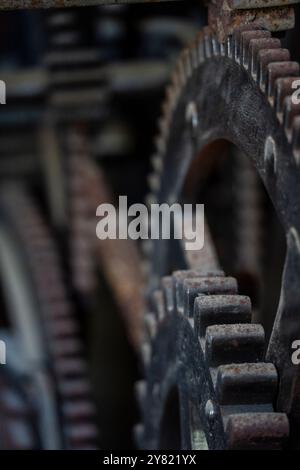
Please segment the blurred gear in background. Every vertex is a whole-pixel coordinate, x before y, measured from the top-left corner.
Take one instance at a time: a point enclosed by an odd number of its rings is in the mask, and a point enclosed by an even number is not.
[[[0,2],[0,16],[0,77],[7,85],[7,104],[0,108],[0,229],[1,337],[7,344],[7,364],[0,369],[0,449],[92,449],[96,448],[197,449],[276,449],[299,445],[299,370],[290,363],[290,343],[300,336],[300,325],[295,316],[299,308],[299,196],[300,108],[291,101],[291,84],[299,75],[299,7],[295,1],[214,0],[206,3],[187,1],[109,5],[104,1],[25,1]],[[145,201],[152,203],[194,202],[205,203],[205,248],[199,252],[185,252],[182,242],[148,241],[141,245],[133,240],[98,240],[96,236],[96,208],[102,203],[115,203],[119,195],[127,195],[129,204]]]
[[[130,203],[143,200],[147,190],[146,183],[153,136],[165,85],[180,49],[190,41],[204,21],[204,13],[192,4],[187,8],[179,4],[101,6],[30,11],[24,10],[1,13],[1,79],[7,84],[7,105],[0,110],[0,172],[3,209],[1,247],[3,258],[2,280],[3,304],[1,325],[8,348],[8,356],[15,359],[3,371],[1,401],[1,418],[7,424],[0,448],[96,448],[133,448],[132,428],[138,417],[132,386],[139,376],[137,354],[143,333],[144,281],[142,256],[135,242],[127,240],[107,240],[100,243],[95,234],[97,206],[103,202],[114,202],[119,194],[127,195]]]

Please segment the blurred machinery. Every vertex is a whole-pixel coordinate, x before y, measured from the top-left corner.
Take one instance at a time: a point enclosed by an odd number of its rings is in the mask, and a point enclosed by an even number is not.
[[[300,231],[299,195],[300,107],[292,101],[292,85],[299,75],[299,9],[295,1],[211,1],[207,7],[195,1],[108,5],[106,1],[0,1],[0,17],[0,79],[6,83],[7,103],[0,109],[0,216],[1,338],[7,344],[7,364],[0,368],[0,447],[4,449],[89,449],[100,448],[195,449],[268,449],[299,446],[299,370],[290,360],[292,340],[300,338],[300,325],[296,317],[299,307]],[[204,249],[196,253],[184,251],[182,241],[149,240],[141,245],[133,240],[98,240],[95,233],[97,205],[116,201],[119,195],[127,195],[129,203],[196,202],[205,204],[206,229]],[[169,83],[159,119],[165,86]],[[160,133],[154,140],[157,121]]]

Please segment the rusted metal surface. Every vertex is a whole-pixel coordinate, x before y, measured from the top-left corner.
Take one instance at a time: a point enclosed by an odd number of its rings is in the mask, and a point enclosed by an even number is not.
[[[208,16],[210,25],[217,35],[220,41],[224,41],[227,36],[232,34],[235,29],[248,24],[254,24],[272,31],[282,31],[292,29],[295,24],[295,15],[293,5],[300,0],[230,0],[229,2],[225,0],[213,0],[208,7]]]
[[[0,0],[0,9],[8,10],[19,9],[49,8],[60,8],[78,6],[90,6],[110,4],[135,3],[142,3],[149,2],[153,3],[163,1],[172,1],[170,0]]]

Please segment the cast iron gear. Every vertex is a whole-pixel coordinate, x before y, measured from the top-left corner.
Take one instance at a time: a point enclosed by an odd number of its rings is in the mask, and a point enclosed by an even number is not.
[[[195,163],[212,143],[222,140],[232,143],[252,161],[266,188],[286,235],[287,251],[281,289],[281,298],[266,355],[262,355],[256,360],[272,362],[277,368],[280,378],[277,395],[275,388],[268,396],[268,404],[274,403],[274,425],[269,426],[266,421],[241,416],[225,422],[225,435],[217,431],[215,439],[209,432],[210,427],[203,414],[205,441],[211,448],[234,447],[276,447],[287,432],[287,420],[280,412],[289,414],[292,436],[298,424],[297,405],[300,396],[296,392],[299,381],[299,368],[291,363],[290,349],[292,342],[300,336],[300,326],[295,314],[299,309],[300,299],[296,288],[300,274],[300,251],[299,234],[300,206],[299,202],[300,106],[292,100],[294,81],[299,80],[299,64],[291,61],[289,51],[282,48],[280,40],[258,26],[254,25],[241,27],[223,43],[218,41],[207,27],[203,30],[193,44],[182,53],[167,91],[153,163],[154,170],[149,179],[151,191],[148,203],[172,203],[185,200],[185,182]],[[210,348],[210,329],[207,334],[207,341],[199,339],[199,321],[179,312],[175,302],[175,316],[164,315],[161,323],[149,322],[158,331],[151,350],[147,341],[142,348],[147,363],[146,410],[147,419],[142,433],[150,446],[159,446],[158,430],[159,414],[162,408],[161,399],[168,393],[159,386],[168,380],[167,372],[161,369],[159,363],[167,360],[168,354],[163,343],[168,342],[169,350],[190,358],[193,351],[198,350],[198,358],[186,363],[184,374],[201,377],[200,370],[208,370],[210,362],[220,364],[215,347]],[[181,243],[176,244],[163,240],[152,240],[147,246],[150,262],[150,293],[161,288],[161,278],[170,275],[174,269],[187,269],[191,266]],[[218,373],[212,398],[217,400],[215,421],[222,428],[217,417],[222,401],[227,399],[222,389],[230,383],[239,390],[238,380],[243,381],[248,366],[243,363],[234,370],[240,372],[235,375],[228,365]],[[256,364],[245,380],[258,373],[264,383],[275,384],[277,380],[274,366],[263,362],[262,368]],[[267,401],[265,393],[274,386],[268,385],[252,395],[253,389],[249,382],[249,401],[256,406]],[[217,326],[213,332],[227,343],[230,337],[241,334],[238,328]],[[205,373],[205,380],[198,382],[196,393],[203,395],[202,408],[211,397],[206,391],[210,380]],[[258,339],[260,327],[250,325],[248,340]],[[240,405],[238,394],[230,392],[229,408]],[[251,429],[246,440],[234,430],[234,419],[238,429]],[[196,298],[209,302],[219,299],[203,296]],[[197,265],[201,273],[207,271],[206,263]],[[190,438],[182,443],[186,448],[194,443]],[[182,346],[189,349],[189,354],[177,352]],[[181,422],[190,421],[185,409]],[[216,286],[220,282],[216,277],[211,283]],[[154,376],[157,380],[156,390],[153,386]],[[210,146],[210,158],[215,150]],[[258,436],[269,436],[265,441]],[[216,291],[223,298],[223,293]]]

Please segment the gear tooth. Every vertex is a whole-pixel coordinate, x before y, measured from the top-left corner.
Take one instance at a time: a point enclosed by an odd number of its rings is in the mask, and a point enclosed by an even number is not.
[[[149,365],[150,364],[152,351],[150,343],[144,340],[141,346],[141,354],[143,363],[145,368],[147,368]]]
[[[149,340],[151,340],[156,336],[157,330],[157,322],[156,318],[154,314],[150,312],[149,312],[145,314],[145,316],[144,320],[146,333]]]
[[[299,75],[300,69],[298,62],[287,61],[289,62],[273,62],[267,65],[267,93],[269,98],[274,98],[274,93],[275,81],[279,78],[290,77],[295,76],[295,77]]]
[[[217,39],[213,36],[211,36],[211,45],[212,55],[215,56],[224,55],[224,53],[222,53],[222,46]]]
[[[162,290],[158,289],[152,293],[151,300],[151,306],[158,320],[162,320],[164,318],[165,314],[165,310],[164,299]]]
[[[172,97],[174,104],[173,110],[175,108],[180,91],[182,87],[181,78],[179,69],[178,62],[177,62],[173,71],[171,75],[171,84],[170,88],[172,91]]]
[[[173,273],[172,277],[174,302],[174,306],[177,311],[182,313],[183,311],[183,285],[184,279],[189,276],[190,271],[184,270],[178,270]]]
[[[203,30],[199,32],[196,39],[197,45],[198,64],[202,63],[205,59],[204,43],[203,38],[204,37]]]
[[[291,142],[292,140],[292,135],[293,123],[296,116],[300,114],[300,103],[298,104],[294,103],[293,101],[293,97],[291,96],[287,96],[284,100],[283,119],[283,123],[288,141]]]
[[[179,58],[176,65],[176,70],[175,68],[178,77],[177,82],[180,88],[180,89],[184,87],[186,83],[187,79],[187,71],[185,68],[185,59],[184,55],[186,54],[186,49],[184,49],[180,54]]]
[[[237,63],[240,63],[241,42],[241,35],[243,32],[250,31],[254,31],[263,29],[255,25],[245,25],[243,26],[235,29],[232,36],[233,40],[233,45],[232,50],[233,48],[233,54],[232,56]]]
[[[228,36],[224,44],[224,55],[230,58],[233,58],[234,56],[234,41],[232,36]]]
[[[83,378],[74,378],[72,379],[68,379],[62,380],[60,384],[59,385],[59,389],[62,395],[67,399],[77,399],[85,396],[89,394],[90,392],[90,388],[88,382]]]
[[[269,37],[271,38],[257,39],[251,39],[249,43],[248,50],[248,68],[254,79],[256,79],[258,71],[258,51],[263,50],[277,49],[281,48],[281,41],[277,38]]]
[[[185,83],[188,79],[192,74],[193,69],[192,64],[192,58],[191,53],[189,48],[187,48],[183,50],[181,59],[182,61],[185,79]]]
[[[166,142],[166,139],[168,135],[168,121],[167,121],[165,113],[163,112],[161,117],[159,118],[158,123],[159,133],[163,138]]]
[[[133,429],[134,439],[138,448],[140,449],[144,449],[144,437],[145,429],[143,424],[139,423],[140,424],[135,425]]]
[[[173,285],[173,281],[171,276],[164,276],[162,280],[162,288],[164,299],[164,303],[166,307],[168,314],[172,314],[174,310],[174,298]]]
[[[234,278],[226,277],[207,277],[202,278],[195,278],[185,279],[183,283],[183,310],[185,315],[189,317],[193,317],[194,303],[197,296],[202,294],[207,295],[219,294],[228,295],[237,294],[237,283]]]
[[[79,377],[84,376],[87,372],[87,366],[85,361],[78,357],[71,357],[69,358],[65,358],[60,360],[55,366],[56,371],[59,376],[64,377]]]
[[[62,405],[62,412],[66,418],[72,421],[81,421],[92,418],[96,415],[96,410],[89,400],[82,400],[74,402],[73,401],[67,402]]]
[[[163,162],[161,157],[160,154],[153,154],[151,158],[151,163],[152,167],[156,173],[156,174],[161,173],[163,166]]]
[[[206,26],[206,27],[203,28],[204,36],[203,35],[204,51],[204,56],[205,58],[209,58],[212,57],[213,53],[212,47],[212,43],[211,38],[212,40],[210,28]]]
[[[53,341],[53,347],[52,345],[53,354],[58,358],[70,356],[77,354],[80,354],[82,351],[82,347],[81,343],[78,339],[72,338],[64,339],[66,338],[62,339],[58,339]]]
[[[231,415],[229,417],[225,429],[228,448],[234,450],[249,450],[253,449],[270,450],[279,450],[283,448],[288,438],[289,430],[289,424],[287,416],[282,413],[261,413],[247,413]]]
[[[267,79],[268,71],[268,64],[275,62],[284,62],[290,60],[290,53],[288,49],[278,48],[280,49],[263,49],[259,50],[257,55],[258,59],[258,67],[257,82],[264,93],[266,90]]]
[[[238,63],[239,63],[240,57],[240,37],[241,31],[238,29],[233,32],[233,59]]]
[[[93,424],[86,424],[84,423],[80,425],[75,426],[70,426],[66,431],[70,444],[69,445],[70,450],[73,448],[79,449],[80,448],[85,448],[86,444],[92,441],[97,441],[98,434],[96,426]]]
[[[50,334],[53,339],[58,339],[62,338],[66,339],[71,337],[72,338],[74,334],[77,334],[79,330],[78,324],[72,319],[70,318],[60,318],[55,321],[56,322],[48,321],[48,330]]]
[[[192,68],[196,70],[199,64],[198,48],[198,44],[197,40],[194,40],[191,46],[191,60]]]
[[[276,395],[278,378],[275,366],[269,363],[245,363],[239,364],[222,365],[218,367],[215,389],[218,400],[221,405],[238,405],[249,404],[253,405],[272,404]]]
[[[174,301],[174,305],[178,312],[183,313],[184,299],[184,281],[187,279],[206,277],[216,277],[220,276],[220,277],[224,276],[223,271],[206,272],[199,270],[179,270],[174,272],[172,277],[173,283]]]
[[[227,55],[227,40],[224,42],[219,42],[219,52],[220,56],[224,56],[223,57]]]
[[[252,30],[250,31],[242,31],[240,35],[240,53],[241,59],[240,57],[241,65],[242,65],[246,68],[251,67],[251,64],[249,50],[249,45],[250,41],[254,39],[262,41],[263,39],[270,38],[272,34],[268,31],[258,30]]]
[[[293,126],[292,140],[293,152],[294,156],[297,166],[299,166],[300,164],[300,116],[296,116],[294,119]]]
[[[157,151],[157,154],[162,155],[166,152],[166,143],[163,135],[159,134],[160,135],[157,135],[154,141],[155,142],[155,146]]]
[[[174,88],[174,86],[170,85],[166,88],[166,97],[165,104],[166,102],[166,107],[165,112],[167,116],[168,114],[168,119],[170,119],[173,112],[176,106],[176,92]],[[172,75],[171,78],[172,80]]]
[[[135,392],[135,394],[139,408],[139,409],[142,415],[143,414],[145,407],[146,396],[147,390],[147,384],[145,380],[139,380],[141,381],[137,381],[134,386]]]
[[[234,324],[230,325],[218,325],[208,326],[206,330],[205,341],[205,354],[207,362],[210,367],[215,367],[220,365],[245,362],[255,363],[263,360],[265,344],[265,336],[263,327],[261,325],[249,324]]]
[[[159,175],[155,172],[154,172],[148,176],[148,184],[150,189],[153,193],[157,193],[159,191],[160,187],[160,179]]]
[[[195,329],[199,337],[204,337],[208,326],[219,324],[247,323],[251,322],[251,302],[249,297],[238,295],[212,295],[208,296],[200,296],[195,299],[194,308]]]
[[[276,112],[281,123],[283,122],[284,102],[286,97],[291,95],[293,91],[292,85],[296,80],[300,80],[300,77],[287,77],[283,78],[279,78],[275,81],[274,88],[274,104]]]

